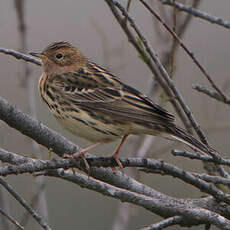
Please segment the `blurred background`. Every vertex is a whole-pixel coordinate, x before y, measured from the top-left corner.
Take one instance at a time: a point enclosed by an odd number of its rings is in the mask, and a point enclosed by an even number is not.
[[[127,83],[147,94],[151,91],[152,75],[129,42],[104,1],[92,1],[56,0],[40,1],[0,0],[0,47],[26,52],[33,51],[39,51],[53,41],[67,40],[80,49],[87,57],[104,66]],[[38,190],[45,188],[43,195],[40,201],[44,210],[48,208],[46,216],[50,225],[54,229],[108,229],[121,230],[118,226],[118,214],[121,210],[121,202],[109,198],[66,182],[52,178],[40,178],[35,181],[33,175],[7,176],[7,181],[22,195],[27,202],[36,202]],[[174,81],[208,138],[212,146],[229,158],[229,107],[193,90],[191,84],[201,84],[207,87],[211,88],[204,76],[182,49],[178,48],[175,58]],[[26,64],[22,61],[6,55],[0,54],[0,96],[14,104],[23,111],[30,114],[48,126],[82,147],[89,146],[88,142],[72,135],[59,125],[41,102],[38,95],[37,86],[42,69],[32,64]],[[230,34],[228,30],[193,17],[182,39],[218,85],[229,95],[230,79],[230,72],[229,68],[230,52],[229,44]],[[132,1],[130,8],[131,13],[159,56],[163,58],[165,54],[171,47],[172,39],[162,27],[158,25],[137,1]],[[35,156],[48,160],[48,150],[31,142],[29,139],[0,121],[0,148],[27,156]],[[202,194],[197,190],[171,177],[141,174],[137,176],[137,172],[129,171],[142,182],[157,190],[174,197],[189,198],[199,198]],[[157,138],[152,138],[150,147],[147,152],[147,156],[158,159],[163,159],[184,169],[191,171],[204,172],[200,162],[171,156],[170,152],[172,148],[186,149],[185,146]],[[143,209],[131,205],[122,209],[130,217],[125,229],[138,229],[156,222],[160,218]],[[230,1],[202,0],[199,9],[229,21]],[[10,214],[18,220],[26,218],[24,209],[4,191],[0,187],[0,194],[3,198],[2,204],[9,202]],[[140,147],[140,141],[136,138],[130,138],[122,150],[123,156],[133,156],[136,149]],[[155,10],[166,13],[165,21],[172,22],[170,7],[164,6],[165,12],[157,0],[153,0],[152,4]],[[154,93],[154,99],[171,112],[176,114],[169,102],[161,98],[161,89]],[[92,153],[100,153],[111,154],[117,143],[102,146],[92,151]],[[40,229],[33,219],[29,219],[25,229]],[[0,218],[0,229],[4,229],[4,220]],[[178,17],[183,19],[186,15],[178,12]],[[190,5],[192,1],[183,1]],[[168,229],[177,229],[177,227],[172,227]],[[178,118],[176,123],[181,124]],[[202,229],[198,227],[192,229]]]

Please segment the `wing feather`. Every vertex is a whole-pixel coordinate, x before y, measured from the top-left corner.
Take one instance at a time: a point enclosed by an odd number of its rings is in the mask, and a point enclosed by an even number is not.
[[[86,110],[92,110],[98,113],[107,114],[121,120],[139,122],[156,123],[156,122],[172,124],[174,120],[174,116],[169,113],[151,100],[146,96],[130,86],[124,84],[116,77],[94,63],[90,63],[92,64],[85,69],[79,70],[73,73],[69,72],[66,78],[56,78],[55,81],[63,81],[58,83],[60,95],[65,101],[69,101],[71,104]]]

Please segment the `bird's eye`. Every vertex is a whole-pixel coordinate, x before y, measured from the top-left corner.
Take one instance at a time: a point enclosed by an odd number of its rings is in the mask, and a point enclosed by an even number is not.
[[[57,54],[56,55],[57,60],[58,59],[62,59],[63,58],[63,54],[59,53]]]

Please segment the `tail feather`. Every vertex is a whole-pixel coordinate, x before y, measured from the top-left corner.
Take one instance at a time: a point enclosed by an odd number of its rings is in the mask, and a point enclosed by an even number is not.
[[[192,136],[188,134],[182,129],[177,127],[174,127],[167,130],[170,135],[171,136],[179,141],[184,143],[189,146],[193,149],[197,150],[202,153],[206,155],[210,155],[210,151],[213,151],[213,149],[209,146],[202,143]]]

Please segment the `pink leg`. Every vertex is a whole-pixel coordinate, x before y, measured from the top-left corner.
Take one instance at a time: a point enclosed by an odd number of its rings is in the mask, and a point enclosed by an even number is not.
[[[119,154],[121,148],[128,136],[127,134],[125,135],[124,135],[120,143],[115,151],[112,156],[114,158],[118,165],[120,169],[124,169],[123,168],[122,164],[118,158],[118,154]],[[114,171],[113,167],[112,170]]]

